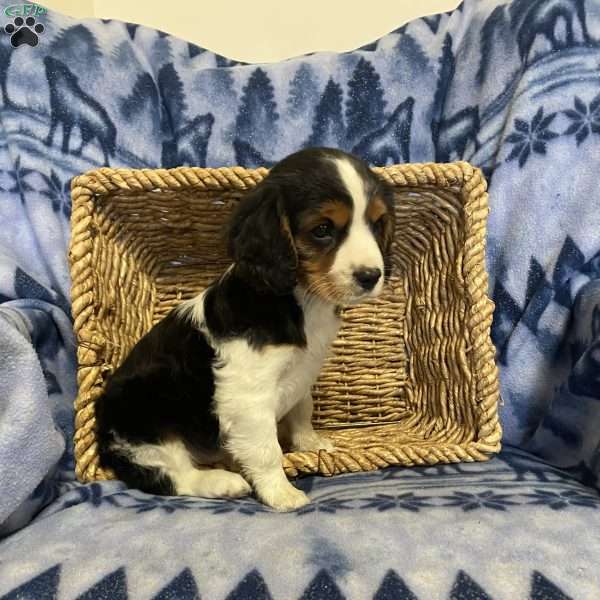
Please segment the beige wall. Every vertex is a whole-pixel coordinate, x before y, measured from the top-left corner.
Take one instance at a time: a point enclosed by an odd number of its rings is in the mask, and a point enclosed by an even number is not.
[[[94,16],[94,0],[55,0],[43,1],[43,0],[37,3],[53,10],[56,10],[75,17],[82,18]]]
[[[379,0],[369,3],[362,0],[229,0],[181,0],[175,1],[153,0],[49,0],[40,4],[76,16],[93,16],[105,18],[116,18],[161,29],[231,58],[253,62],[269,62],[318,50],[347,51],[374,40],[414,18],[448,10],[458,5],[459,0]]]

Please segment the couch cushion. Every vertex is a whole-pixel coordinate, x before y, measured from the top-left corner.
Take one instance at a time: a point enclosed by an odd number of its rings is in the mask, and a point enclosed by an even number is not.
[[[28,527],[0,543],[0,594],[11,592],[7,598],[99,598],[172,598],[289,599],[350,598],[403,599],[466,598],[484,599],[549,598],[598,599],[600,592],[600,494],[576,480],[574,474],[556,469],[518,450],[508,449],[489,462],[408,469],[392,468],[377,472],[300,479],[297,484],[309,493],[313,503],[295,513],[276,514],[251,498],[233,501],[156,497],[124,489],[121,483],[66,484],[66,491]]]

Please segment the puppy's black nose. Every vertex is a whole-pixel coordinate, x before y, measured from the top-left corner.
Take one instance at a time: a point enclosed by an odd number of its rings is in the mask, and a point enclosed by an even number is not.
[[[373,289],[379,280],[381,276],[381,270],[378,268],[370,268],[365,269],[361,269],[354,272],[354,277],[356,280],[364,290],[369,291]]]

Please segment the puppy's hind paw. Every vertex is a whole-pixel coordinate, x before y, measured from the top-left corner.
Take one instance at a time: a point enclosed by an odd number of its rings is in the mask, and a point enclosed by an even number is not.
[[[225,472],[228,476],[222,477],[222,481],[219,482],[219,489],[217,491],[219,497],[237,498],[249,495],[252,491],[250,484],[239,474],[235,473]]]
[[[200,470],[194,469],[187,477],[179,482],[177,488],[177,494],[182,495],[209,498],[237,498],[251,494],[252,489],[250,485],[240,474],[231,472],[221,469],[212,469]]]

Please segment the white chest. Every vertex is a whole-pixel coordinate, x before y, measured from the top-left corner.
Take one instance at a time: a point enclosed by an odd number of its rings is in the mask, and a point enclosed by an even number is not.
[[[282,345],[265,347],[259,350],[254,349],[242,338],[215,345],[219,366],[213,371],[216,385],[215,398],[222,426],[226,427],[225,421],[240,411],[259,412],[266,410],[275,414],[278,420],[309,393],[316,380],[333,341],[337,336],[340,320],[335,314],[332,305],[314,299],[303,305],[306,346],[302,348]]]
[[[339,328],[339,318],[335,315],[332,305],[314,300],[307,305],[303,307],[306,342],[305,348],[295,348],[290,350],[289,361],[280,377],[280,384],[279,405],[277,409],[278,418],[288,412],[292,407],[309,393],[319,375],[322,365],[330,350],[331,346],[337,335]]]

